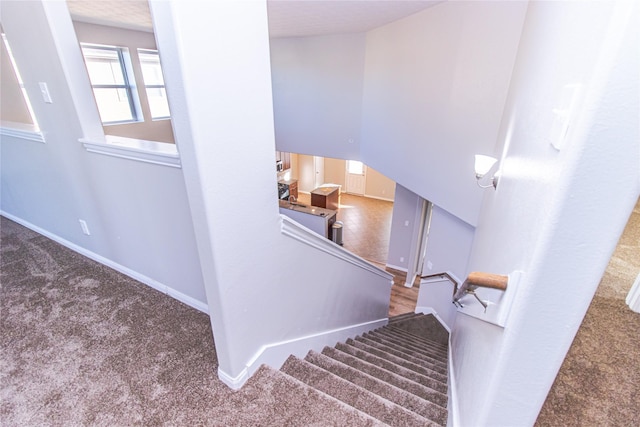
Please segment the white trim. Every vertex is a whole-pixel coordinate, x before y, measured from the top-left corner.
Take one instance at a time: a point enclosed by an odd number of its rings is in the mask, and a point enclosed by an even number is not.
[[[394,276],[382,269],[338,245],[332,241],[321,236],[298,223],[285,215],[280,214],[281,220],[281,230],[282,234],[286,235],[324,252],[334,256],[388,280],[392,283]]]
[[[80,138],[79,140],[88,152],[100,154],[142,162],[172,167],[181,168],[181,160],[175,144],[121,137],[109,135],[105,135],[104,141],[87,138]]]
[[[448,406],[448,412],[447,427],[458,427],[460,418],[459,411],[457,385],[453,363],[453,355],[451,337],[450,333],[448,343],[448,389],[449,393]]]
[[[293,355],[302,358],[311,350],[320,351],[327,346],[334,346],[338,343],[389,324],[388,323],[388,318],[384,318],[362,323],[333,329],[296,338],[268,344],[261,346],[254,356],[247,362],[246,366],[240,374],[236,377],[232,377],[226,374],[224,379],[220,377],[226,384],[235,389],[241,387],[246,381],[261,365],[265,364],[274,368],[279,369],[289,356]]]
[[[234,377],[231,376],[225,372],[219,367],[218,370],[218,378],[225,384],[233,390],[239,390],[245,383],[250,377],[250,376],[246,367],[242,370],[238,376]]]
[[[44,134],[40,131],[32,124],[26,124],[14,122],[3,122],[0,126],[0,135],[5,136],[34,141],[36,142],[45,143]]]
[[[630,309],[635,312],[640,313],[640,275],[639,273],[627,296],[625,300]]]
[[[42,235],[84,256],[124,274],[173,298],[189,306],[206,314],[209,314],[208,304],[198,300],[161,283],[156,280],[137,272],[114,261],[104,257],[41,228],[4,211],[0,210],[1,215]]]

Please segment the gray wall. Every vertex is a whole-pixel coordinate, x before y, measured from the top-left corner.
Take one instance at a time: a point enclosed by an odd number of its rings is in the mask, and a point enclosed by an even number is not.
[[[360,124],[364,70],[365,34],[344,35],[300,38],[274,39],[270,41],[276,144],[278,150],[327,157],[360,160]]]
[[[493,154],[526,8],[526,2],[484,2],[445,2],[367,33],[361,144],[363,161],[390,178],[472,225],[476,225],[482,194],[474,182],[474,154]]]
[[[1,142],[1,212],[40,229],[52,236],[76,246],[89,255],[96,256],[136,273],[141,280],[159,287],[166,286],[180,298],[206,311],[206,301],[182,173],[180,169],[88,153],[77,139],[101,134],[101,123],[88,84],[88,80],[72,24],[64,3],[54,2],[8,2],[2,4],[2,22],[24,79],[40,127],[46,138],[46,144],[3,136]],[[46,82],[54,104],[44,104],[37,82]],[[87,221],[91,235],[83,235],[78,219]]]

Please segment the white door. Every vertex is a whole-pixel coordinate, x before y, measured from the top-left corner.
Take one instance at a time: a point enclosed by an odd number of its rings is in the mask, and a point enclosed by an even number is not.
[[[324,157],[320,157],[314,156],[314,168],[315,184],[314,188],[317,188],[324,184]]]
[[[348,160],[346,163],[346,173],[345,192],[358,195],[364,195],[365,191],[366,175],[366,166],[361,162]]]

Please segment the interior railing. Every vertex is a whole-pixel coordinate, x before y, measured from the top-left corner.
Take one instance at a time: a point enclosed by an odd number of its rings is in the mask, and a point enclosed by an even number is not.
[[[455,285],[456,289],[458,285],[459,285],[457,280],[447,272],[442,272],[440,273],[432,274],[419,277],[423,280],[431,279],[436,278],[445,278],[452,282]]]
[[[487,304],[479,298],[475,291],[479,287],[506,291],[508,283],[508,276],[481,272],[472,272],[459,288],[456,282],[454,289],[453,299],[452,303],[459,307],[464,307],[460,301],[463,296],[470,294],[474,296],[486,310],[487,308]]]
[[[484,308],[487,309],[487,304],[479,298],[475,291],[479,287],[506,291],[508,283],[508,276],[481,272],[471,272],[461,286],[453,276],[446,272],[442,272],[428,275],[420,276],[422,280],[438,278],[446,278],[454,284],[454,287],[452,303],[462,309],[463,305],[460,301],[462,297],[468,294],[473,295]]]

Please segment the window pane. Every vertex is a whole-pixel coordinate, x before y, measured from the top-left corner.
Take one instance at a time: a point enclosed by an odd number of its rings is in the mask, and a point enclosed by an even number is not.
[[[85,62],[102,122],[107,123],[137,121],[140,114],[137,109],[138,101],[134,78],[127,66],[128,52],[126,48],[114,46],[102,46],[81,44]]]
[[[132,113],[131,106],[128,97],[128,93],[126,89],[116,88],[94,88],[93,90],[102,122],[104,123],[124,121],[130,121],[134,120]]]
[[[165,88],[147,88],[146,92],[147,92],[148,101],[151,114],[154,119],[162,118],[166,118],[170,117],[170,113]]]
[[[157,52],[146,50],[139,50],[138,53],[145,85],[149,86],[154,85],[164,85],[163,76],[159,56]]]
[[[90,79],[93,85],[125,85],[125,79],[118,50],[114,49],[93,48],[83,47],[83,52]]]
[[[2,109],[0,117],[4,120],[33,124],[37,131],[39,128],[30,101],[7,39],[4,33],[2,33],[2,44],[0,57],[2,62],[2,72],[0,75],[2,82],[2,89],[0,92],[2,95]],[[9,66],[14,71],[12,76],[8,70]],[[6,64],[7,58],[10,66]]]
[[[364,166],[362,162],[356,161],[347,161],[347,163],[348,173],[353,174],[358,174],[362,175],[364,172]]]
[[[163,75],[158,52],[154,50],[137,49],[147,95],[150,111],[153,119],[166,118],[170,117],[170,113],[164,83]]]

